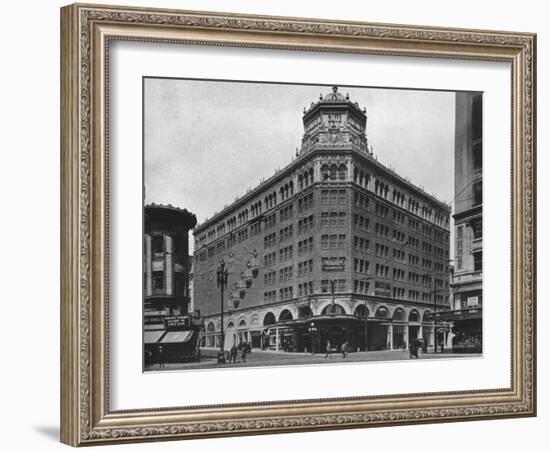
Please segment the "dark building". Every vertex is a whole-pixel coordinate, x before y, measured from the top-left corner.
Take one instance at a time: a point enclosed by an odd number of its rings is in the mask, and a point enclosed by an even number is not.
[[[144,297],[144,336],[146,364],[152,363],[161,358],[166,362],[181,361],[188,351],[192,351],[197,338],[194,320],[188,313],[190,299],[189,294],[189,248],[188,237],[189,231],[195,226],[197,221],[194,214],[176,207],[151,204],[144,207],[144,259],[143,263]]]
[[[455,257],[452,287],[454,297],[451,311],[441,317],[453,322],[453,346],[456,351],[482,351],[482,279],[483,269],[482,170],[483,166],[482,153],[482,93],[461,92],[456,94],[455,175],[455,210],[453,215],[455,231]]]
[[[203,344],[209,347],[218,347],[220,340],[220,296],[216,281],[216,268],[223,257],[230,271],[224,319],[225,347],[230,347],[234,342],[247,341],[254,347],[293,351],[318,351],[325,348],[327,339],[336,347],[346,339],[354,349],[400,349],[413,339],[423,337],[434,346],[434,310],[449,310],[449,286],[448,277],[450,208],[379,162],[369,150],[366,133],[367,112],[335,88],[312,105],[303,114],[304,133],[301,148],[295,160],[211,218],[195,228],[194,275],[194,302],[205,318],[206,335]]]

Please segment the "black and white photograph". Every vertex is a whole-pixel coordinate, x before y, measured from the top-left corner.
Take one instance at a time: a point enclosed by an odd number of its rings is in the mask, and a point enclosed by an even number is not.
[[[363,363],[402,360],[411,362],[439,358],[467,358],[483,356],[483,299],[482,130],[483,92],[382,87],[143,77],[143,371],[229,369],[274,366]]]

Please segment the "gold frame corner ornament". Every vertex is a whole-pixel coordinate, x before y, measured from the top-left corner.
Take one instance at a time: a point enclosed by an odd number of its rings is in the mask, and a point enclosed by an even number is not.
[[[125,442],[335,429],[387,425],[528,416],[536,415],[536,117],[536,34],[527,33],[443,28],[205,12],[74,4],[61,8],[61,441],[74,446]],[[129,411],[110,411],[108,405],[107,269],[107,151],[106,68],[109,42],[114,39],[127,40],[208,44],[275,49],[309,50],[406,56],[508,61],[512,69],[512,324],[511,385],[509,389],[461,392],[413,394],[397,396],[260,403],[187,409],[183,408]]]

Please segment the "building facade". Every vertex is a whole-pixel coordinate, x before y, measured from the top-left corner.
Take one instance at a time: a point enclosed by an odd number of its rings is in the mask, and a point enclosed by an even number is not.
[[[195,215],[186,210],[175,207],[151,204],[144,207],[144,258],[143,262],[144,322],[145,363],[180,361],[197,340],[196,325],[193,324],[194,318],[189,315],[189,305],[190,301],[189,284],[190,261],[188,235],[197,222]]]
[[[194,302],[205,318],[205,335],[203,343],[206,347],[218,347],[220,340],[220,293],[216,283],[216,271],[220,259],[224,259],[230,273],[224,304],[225,345],[247,341],[257,348],[303,352],[324,350],[328,339],[335,347],[347,340],[353,349],[366,350],[402,348],[414,339],[423,337],[431,347],[434,343],[434,310],[449,310],[448,277],[450,208],[380,163],[369,150],[366,134],[367,112],[335,88],[305,110],[303,115],[304,133],[300,151],[289,165],[194,229]]]
[[[452,285],[453,297],[452,311],[446,314],[444,318],[454,323],[454,348],[458,351],[482,351],[482,307],[483,303],[482,288],[483,260],[482,179],[483,160],[482,155],[482,93],[461,92],[456,94],[455,146],[455,208],[453,217],[455,230],[455,251],[454,272]]]

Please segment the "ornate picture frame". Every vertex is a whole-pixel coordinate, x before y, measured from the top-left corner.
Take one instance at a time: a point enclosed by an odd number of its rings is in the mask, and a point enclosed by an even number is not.
[[[536,412],[536,87],[536,35],[528,33],[441,28],[218,13],[75,4],[61,8],[61,441],[74,446],[170,439],[188,439],[223,436],[322,430],[361,427],[534,416]],[[109,151],[108,70],[110,44],[116,40],[164,43],[199,43],[205,45],[448,59],[509,62],[511,66],[512,130],[511,237],[511,384],[509,388],[380,396],[250,403],[187,408],[183,407],[114,411],[109,407],[109,238]]]

